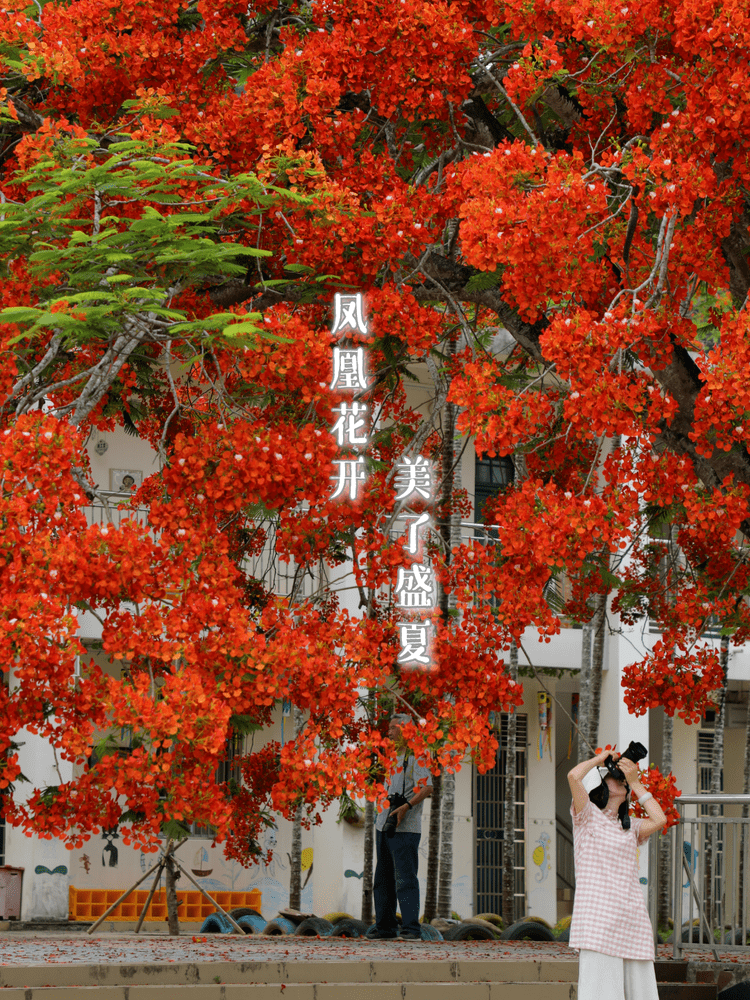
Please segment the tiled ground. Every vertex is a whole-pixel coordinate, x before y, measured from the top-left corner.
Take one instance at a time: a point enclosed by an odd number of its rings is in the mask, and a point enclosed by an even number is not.
[[[552,959],[559,961],[577,961],[577,953],[562,943],[510,942],[378,942],[339,939],[333,940],[289,937],[272,938],[226,935],[183,935],[176,939],[163,935],[139,936],[106,932],[99,937],[29,932],[7,932],[0,934],[0,965],[86,964],[127,965],[142,963],[245,961],[271,962],[337,961],[442,960],[457,961],[469,959],[507,961]],[[721,962],[750,964],[750,948],[743,952],[719,952]],[[684,960],[701,961],[714,960],[711,952],[684,952]],[[671,946],[661,945],[658,958],[672,958]]]

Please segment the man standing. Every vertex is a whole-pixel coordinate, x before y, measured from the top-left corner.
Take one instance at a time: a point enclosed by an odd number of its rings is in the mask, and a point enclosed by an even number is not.
[[[401,734],[401,725],[411,720],[407,714],[396,714],[390,720],[388,734],[398,748],[397,767],[403,769],[391,778],[388,787],[388,796],[402,794],[407,801],[395,810],[397,825],[395,833],[389,838],[384,831],[391,806],[387,806],[379,812],[376,822],[376,842],[377,862],[374,876],[373,893],[376,916],[376,929],[371,937],[391,940],[399,935],[396,914],[397,901],[402,915],[401,938],[408,940],[422,940],[419,920],[420,906],[418,875],[418,850],[421,834],[422,803],[432,792],[432,776],[428,769],[417,764],[413,755],[404,745]],[[421,787],[415,791],[415,786],[421,783]]]

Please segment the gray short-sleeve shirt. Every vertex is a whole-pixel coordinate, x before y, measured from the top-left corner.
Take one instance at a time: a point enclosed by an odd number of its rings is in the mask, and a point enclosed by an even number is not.
[[[411,798],[415,786],[426,778],[426,784],[432,787],[432,776],[429,769],[417,764],[413,754],[409,753],[405,769],[395,774],[388,783],[388,794],[403,793],[407,799]],[[397,828],[397,832],[421,833],[421,827],[422,811],[424,802],[422,801],[409,809]],[[385,807],[379,811],[376,821],[376,830],[383,831],[390,807],[387,802]],[[403,767],[405,754],[401,753],[397,758],[397,769]]]

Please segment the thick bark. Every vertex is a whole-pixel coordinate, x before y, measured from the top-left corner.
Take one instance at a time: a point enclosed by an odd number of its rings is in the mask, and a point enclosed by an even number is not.
[[[582,647],[579,688],[578,725],[576,737],[576,756],[578,764],[590,758],[591,754],[586,741],[590,742],[588,728],[588,709],[584,713],[583,706],[588,703],[591,674],[591,654],[592,626],[590,621],[583,626],[582,635]]]
[[[430,821],[428,835],[428,857],[426,879],[426,887],[424,909],[424,919],[426,923],[437,917],[437,898],[439,871],[442,776],[442,771],[439,769],[432,774],[432,785],[433,791],[430,800]]]
[[[592,640],[592,653],[588,662],[582,658],[580,682],[578,755],[579,762],[590,758],[598,742],[602,675],[605,640],[606,610],[607,594],[597,594],[594,599],[594,612],[590,624]]]
[[[453,850],[455,774],[443,771],[440,778],[440,793],[435,824],[440,823],[439,852],[436,844],[431,844],[430,863],[438,865],[437,888],[437,916],[450,918],[452,909]],[[441,457],[441,498],[443,509],[440,530],[444,545],[444,561],[449,565],[453,546],[460,542],[460,516],[447,513],[453,491],[461,486],[460,462],[455,461],[461,451],[457,446],[456,427],[457,408],[449,403],[445,407]],[[441,586],[438,597],[441,616],[445,622],[454,603],[453,595],[447,595]],[[448,348],[449,355],[455,353],[456,343],[451,341]],[[432,816],[430,829],[432,835]]]
[[[514,708],[507,717],[507,739],[505,756],[503,834],[502,865],[502,915],[505,925],[509,926],[514,920],[515,864],[516,760],[517,718]],[[514,682],[518,679],[518,650],[516,644],[511,644],[508,674]]]
[[[723,636],[721,642],[720,659],[723,677],[722,686],[718,693],[718,699],[712,751],[711,779],[710,794],[720,794],[724,759],[724,738],[726,711],[726,698],[728,681],[729,637]],[[713,876],[717,869],[717,863],[719,851],[719,824],[710,824],[707,857],[706,896],[707,912],[712,928],[720,917],[721,900],[720,881]],[[721,807],[717,805],[710,805],[710,816],[719,817]]]
[[[364,817],[364,826],[365,832],[363,848],[363,868],[361,914],[361,920],[370,924],[373,918],[373,879],[376,811],[374,802],[368,799],[365,804]],[[375,698],[373,690],[368,690],[366,698],[366,710],[368,720],[372,722],[375,716]]]
[[[453,850],[454,816],[455,798],[455,774],[444,770],[442,777],[441,788],[441,841],[438,888],[438,916],[450,919],[452,910]]]
[[[658,843],[659,857],[658,866],[658,881],[657,926],[666,927],[672,914],[671,903],[671,840],[669,836],[660,836]],[[674,722],[673,718],[664,713],[662,731],[663,735],[661,769],[663,774],[668,774],[672,770],[673,762],[673,734]]]
[[[597,594],[594,600],[594,615],[592,620],[593,632],[591,683],[589,710],[589,738],[594,747],[598,744],[599,734],[602,676],[605,645],[607,594]]]
[[[169,934],[173,936],[179,936],[180,930],[178,912],[178,901],[176,891],[176,881],[180,877],[180,873],[171,854],[171,844],[166,853],[165,874],[166,896]]]
[[[750,696],[749,696],[746,710],[744,763],[743,782],[743,795],[750,795]],[[747,840],[747,825],[743,823],[742,828],[739,870],[739,899],[744,906],[745,894],[746,868],[745,860],[748,849]],[[750,814],[750,807],[742,805],[742,819],[747,819]]]
[[[372,898],[375,815],[374,803],[368,800],[365,805],[364,820],[365,831],[364,844],[363,875],[361,915],[361,920],[369,924],[372,922],[373,912],[373,896]]]
[[[299,910],[301,906],[301,877],[302,873],[301,868],[302,843],[301,830],[302,805],[299,805],[295,812],[293,823],[290,862],[290,898],[289,905],[291,909]],[[294,705],[295,737],[299,736],[303,726],[303,712]]]

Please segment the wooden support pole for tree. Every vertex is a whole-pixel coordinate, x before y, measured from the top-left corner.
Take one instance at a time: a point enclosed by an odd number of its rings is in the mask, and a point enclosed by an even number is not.
[[[143,924],[145,917],[154,895],[160,880],[164,866],[164,859],[162,858],[159,863],[158,868],[154,882],[150,890],[146,900],[134,931],[135,935],[139,933]]]
[[[99,918],[88,930],[86,934],[92,934],[95,929],[144,881],[154,872],[162,867],[163,862],[161,858],[157,865],[152,866],[145,874],[119,897]]]
[[[228,919],[237,932],[244,935],[245,931],[234,919],[230,914],[226,912],[192,876],[181,864],[174,855],[172,855],[174,863],[177,867],[209,902],[221,913]]]
[[[92,934],[105,919],[126,899],[153,873],[159,871],[163,868],[166,856],[162,855],[158,862],[154,865],[146,872],[111,905],[88,930],[86,934]],[[188,838],[184,838],[181,842],[171,849],[173,852],[183,845]]]

